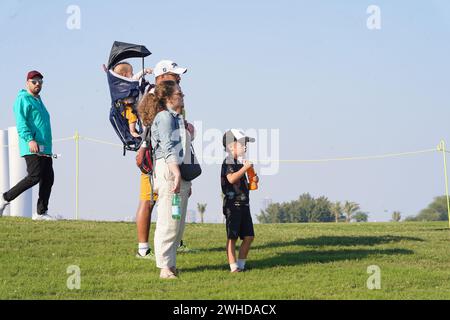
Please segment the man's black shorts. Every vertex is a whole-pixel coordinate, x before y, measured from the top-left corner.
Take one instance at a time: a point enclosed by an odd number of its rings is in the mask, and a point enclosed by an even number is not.
[[[254,236],[254,231],[252,219],[249,206],[228,206],[223,208],[223,212],[226,218],[227,239],[238,239],[239,236],[243,241],[244,237]]]

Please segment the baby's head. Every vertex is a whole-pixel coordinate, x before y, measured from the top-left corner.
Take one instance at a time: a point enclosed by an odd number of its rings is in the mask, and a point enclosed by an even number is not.
[[[131,65],[127,62],[121,62],[114,67],[113,71],[117,74],[124,77],[128,78],[132,78],[133,76],[133,69]]]

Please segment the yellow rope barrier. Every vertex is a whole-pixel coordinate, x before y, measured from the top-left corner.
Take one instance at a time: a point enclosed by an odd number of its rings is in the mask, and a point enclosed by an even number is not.
[[[73,140],[76,138],[73,136],[70,137],[58,139],[51,141],[54,143],[69,141]]]
[[[61,138],[59,139],[52,140],[53,143],[57,143],[62,142],[74,140],[74,139],[73,135],[72,137]],[[7,148],[10,146],[8,145],[0,145],[0,147],[4,147]],[[11,145],[11,147],[17,147],[17,145]]]
[[[318,159],[304,159],[282,160],[279,159],[275,160],[263,160],[255,161],[253,162],[266,163],[274,162],[281,163],[319,163],[343,161],[350,161],[365,160],[380,159],[400,157],[429,153],[438,151],[443,153],[444,167],[445,187],[446,191],[448,216],[449,216],[449,229],[450,227],[450,200],[448,182],[447,164],[446,157],[446,153],[450,153],[450,150],[446,150],[445,141],[442,139],[437,148],[406,152],[381,154],[380,155],[358,156],[353,156]],[[79,215],[79,141],[82,140],[121,148],[124,147],[120,144],[110,142],[94,138],[81,136],[79,134],[76,130],[75,136],[53,140],[54,143],[69,141],[74,140],[76,149],[76,218],[78,221]],[[218,160],[222,161],[222,158],[206,157],[202,157],[203,159]],[[0,145],[0,147],[8,147],[8,145]],[[16,145],[11,147],[17,147]]]
[[[107,145],[114,146],[122,148],[123,146],[123,145],[115,143],[112,143],[110,142],[88,137],[80,136],[80,139],[84,140],[101,144]]]
[[[249,159],[255,162],[266,163],[270,162],[287,163],[319,163],[324,162],[345,161],[366,160],[377,159],[390,158],[407,156],[427,153],[436,152],[435,148],[431,149],[428,149],[416,151],[396,153],[392,153],[379,155],[365,156],[343,157],[332,158],[318,159],[305,159],[283,160],[259,160]],[[224,160],[221,158],[207,157],[203,157],[203,159],[218,160]]]

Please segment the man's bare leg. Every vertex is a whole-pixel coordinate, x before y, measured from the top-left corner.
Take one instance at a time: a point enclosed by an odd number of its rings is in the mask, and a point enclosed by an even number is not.
[[[151,203],[151,201],[147,201],[141,200],[139,203],[138,209],[136,215],[136,222],[138,238],[139,245],[138,249],[141,256],[145,256],[149,248],[148,241],[149,243],[149,237],[151,221],[151,217],[152,211],[154,206]]]

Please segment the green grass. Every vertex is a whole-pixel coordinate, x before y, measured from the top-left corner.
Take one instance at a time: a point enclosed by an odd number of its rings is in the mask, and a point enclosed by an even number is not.
[[[416,223],[311,224],[255,225],[256,238],[248,260],[249,271],[241,274],[229,274],[224,248],[225,232],[223,225],[199,224],[187,226],[184,238],[187,245],[199,251],[178,255],[178,267],[182,270],[178,280],[160,280],[158,271],[152,261],[135,259],[136,241],[135,225],[130,223],[82,222],[67,221],[51,222],[36,222],[26,219],[0,218],[0,299],[450,299],[450,232],[446,223]],[[370,264],[381,267],[381,290],[367,290],[366,283],[369,276],[366,269]],[[78,265],[81,269],[81,290],[69,290],[65,284],[69,276],[66,272],[69,265]]]

